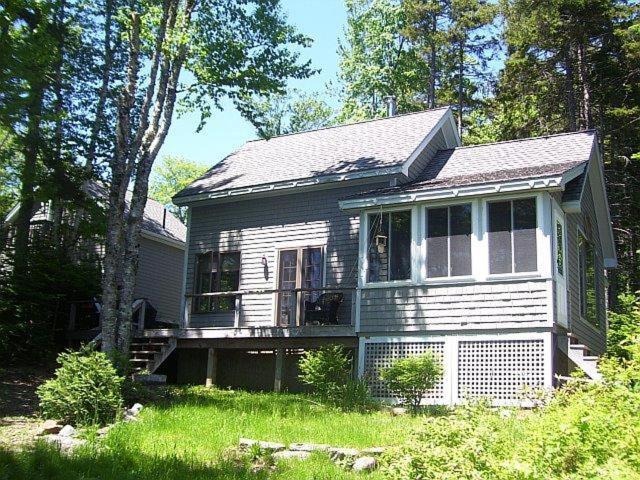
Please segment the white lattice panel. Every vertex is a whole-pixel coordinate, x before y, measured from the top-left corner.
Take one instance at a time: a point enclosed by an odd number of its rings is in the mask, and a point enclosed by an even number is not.
[[[480,341],[460,341],[458,349],[458,393],[460,398],[481,397],[489,397],[495,400],[516,400],[521,397],[523,387],[543,387],[545,379],[545,365],[544,344],[543,340],[484,340]]]
[[[379,380],[379,370],[389,366],[392,360],[405,357],[422,354],[429,350],[443,358],[444,352],[444,342],[386,342],[384,343],[365,343],[364,368],[364,375],[369,385],[372,396],[379,398],[394,398],[394,396],[386,387],[383,381]],[[444,398],[443,383],[442,381],[424,397],[429,401],[440,401]]]

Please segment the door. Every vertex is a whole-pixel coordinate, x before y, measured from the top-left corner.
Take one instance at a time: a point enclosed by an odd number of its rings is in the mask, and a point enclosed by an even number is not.
[[[567,284],[566,279],[568,267],[567,256],[567,247],[566,232],[564,214],[560,208],[554,206],[553,225],[554,278],[555,282],[556,309],[557,323],[561,326],[568,328],[567,289]]]
[[[304,315],[305,301],[314,302],[320,296],[323,283],[322,247],[302,247],[293,249],[286,249],[279,252],[278,288],[279,290],[276,317],[276,325],[281,326],[295,326],[304,324]],[[296,289],[302,289],[299,296]]]

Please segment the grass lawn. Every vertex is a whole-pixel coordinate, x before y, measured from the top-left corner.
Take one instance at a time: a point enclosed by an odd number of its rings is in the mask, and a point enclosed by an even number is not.
[[[146,407],[141,414],[142,421],[118,425],[101,441],[78,450],[70,457],[62,456],[51,450],[41,447],[21,453],[0,452],[0,478],[59,479],[97,479],[170,478],[175,479],[226,478],[310,479],[361,478],[334,465],[325,454],[317,454],[308,460],[282,462],[274,472],[251,473],[250,466],[229,458],[228,449],[237,446],[240,437],[286,443],[299,442],[325,443],[341,447],[362,447],[395,445],[404,440],[413,426],[420,422],[419,418],[408,416],[394,417],[384,412],[362,413],[347,413],[316,403],[304,396],[284,394],[235,392],[192,388],[182,390],[173,401]],[[365,476],[375,480],[380,476],[374,473]]]

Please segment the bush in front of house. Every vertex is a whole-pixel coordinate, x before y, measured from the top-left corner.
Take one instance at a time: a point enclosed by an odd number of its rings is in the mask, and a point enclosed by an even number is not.
[[[342,345],[328,345],[315,350],[305,351],[299,363],[301,373],[299,377],[302,382],[310,386],[313,394],[325,402],[338,406],[347,410],[357,410],[369,408],[373,404],[365,380],[353,378],[352,369],[352,359],[348,351]]]
[[[432,352],[428,351],[423,354],[397,359],[391,363],[388,367],[381,369],[380,374],[381,379],[385,382],[387,388],[402,400],[403,403],[416,411],[420,405],[421,400],[427,392],[435,387],[442,377],[443,373],[443,367],[440,358]]]
[[[106,354],[87,348],[77,351],[69,351],[61,353],[57,359],[60,366],[56,371],[54,377],[39,387],[37,392],[40,402],[40,408],[44,418],[58,419],[75,425],[106,424],[114,421],[123,405],[121,388],[124,379],[119,375]]]
[[[413,478],[436,480],[462,479],[523,480],[545,479],[550,480],[598,480],[640,479],[640,409],[640,394],[620,385],[574,382],[559,391],[546,407],[530,411],[491,408],[488,403],[469,404],[456,408],[448,415],[436,417],[425,417],[424,421],[402,445],[389,450],[382,460],[384,477],[394,480]]]

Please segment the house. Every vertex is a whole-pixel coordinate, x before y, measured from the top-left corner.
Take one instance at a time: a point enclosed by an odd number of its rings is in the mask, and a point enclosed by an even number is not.
[[[178,380],[254,388],[295,389],[295,361],[302,350],[336,342],[354,350],[357,372],[367,380],[375,397],[392,398],[376,372],[395,358],[433,350],[443,359],[445,376],[424,402],[450,404],[472,397],[492,397],[497,405],[521,401],[523,387],[553,387],[555,376],[579,368],[595,379],[597,357],[606,349],[606,270],[617,266],[597,134],[587,131],[466,147],[461,145],[449,107],[247,142],[174,197],[175,204],[188,207],[187,254],[185,258],[181,328],[146,330],[146,339],[170,338],[176,342],[171,374]]]
[[[144,308],[147,318],[162,323],[176,323],[180,316],[181,300],[182,294],[180,287],[182,281],[185,250],[186,226],[160,203],[149,198],[146,205],[142,222],[139,255],[134,294],[136,310]],[[94,337],[98,328],[99,303],[86,299],[78,299],[72,304],[69,321],[70,337],[76,339],[89,339]],[[31,242],[38,242],[40,238],[50,238],[54,219],[50,201],[36,203],[31,222]],[[84,260],[94,261],[100,264],[104,253],[104,240],[99,234],[89,237],[78,237],[76,249]],[[96,201],[99,209],[108,197],[108,192],[102,184],[97,182],[87,182],[83,189],[88,196]],[[12,226],[15,221],[20,204],[12,208],[2,224],[7,230],[9,247],[11,247],[14,232]],[[62,211],[62,222],[67,227],[71,225],[71,215]],[[138,319],[142,313],[136,313]],[[68,233],[69,228],[63,230]]]

